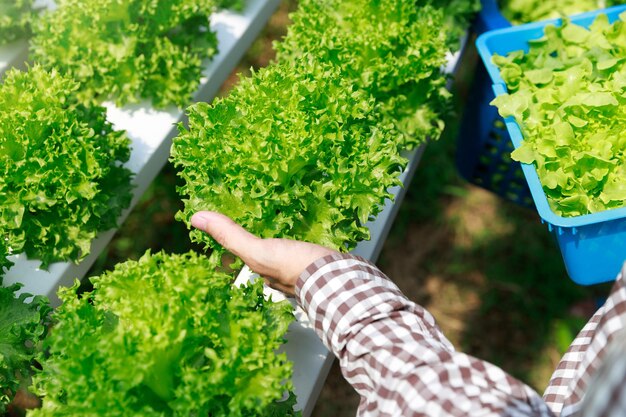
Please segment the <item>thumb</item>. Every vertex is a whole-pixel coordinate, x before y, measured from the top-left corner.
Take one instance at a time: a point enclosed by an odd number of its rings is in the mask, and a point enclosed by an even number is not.
[[[191,219],[192,226],[204,231],[210,235],[223,247],[241,259],[249,266],[251,270],[271,280],[272,286],[293,295],[296,282],[298,277],[306,267],[316,260],[326,255],[338,252],[312,243],[286,239],[262,239],[250,233],[226,216],[216,212],[202,211],[194,214]]]
[[[223,247],[247,263],[256,249],[260,239],[247,231],[228,217],[220,213],[208,211],[201,211],[194,214],[191,218],[191,225],[209,234]]]

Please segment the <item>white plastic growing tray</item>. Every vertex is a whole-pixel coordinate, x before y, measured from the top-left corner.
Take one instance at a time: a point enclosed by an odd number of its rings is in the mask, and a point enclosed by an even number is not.
[[[177,134],[176,123],[185,120],[184,111],[180,109],[154,110],[146,103],[120,108],[107,104],[109,120],[119,129],[125,129],[132,142],[132,150],[130,160],[126,165],[135,175],[134,180],[135,188],[131,207],[122,214],[119,223],[123,222],[129,212],[167,161],[172,139]],[[281,0],[248,0],[245,10],[241,13],[223,11],[211,16],[211,26],[217,32],[219,52],[205,68],[200,86],[194,97],[195,101],[211,101],[243,55],[258,35],[279,4]],[[59,301],[56,295],[57,287],[71,285],[74,279],[81,279],[114,235],[115,229],[100,234],[92,243],[90,255],[78,264],[63,262],[51,264],[48,271],[39,269],[40,264],[39,260],[28,260],[24,254],[9,257],[15,264],[5,276],[5,286],[19,281],[25,285],[22,291],[34,294],[47,295],[55,306]],[[17,48],[19,44],[13,44],[8,52],[4,48],[5,55],[0,55],[0,60],[4,66],[21,65],[25,54],[11,48]],[[22,42],[22,48],[26,50],[26,44]]]

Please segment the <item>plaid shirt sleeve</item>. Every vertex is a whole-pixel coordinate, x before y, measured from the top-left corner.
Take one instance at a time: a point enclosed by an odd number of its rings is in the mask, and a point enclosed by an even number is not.
[[[626,263],[612,289],[604,305],[600,308],[575,339],[557,367],[544,394],[544,399],[555,414],[566,417],[626,416],[626,288],[624,280],[626,276]]]
[[[307,313],[318,335],[339,360],[344,376],[360,395],[358,416],[554,416],[546,404],[538,394],[494,365],[456,351],[437,326],[433,317],[426,310],[407,299],[393,283],[373,265],[363,259],[347,254],[337,254],[324,257],[310,265],[300,277],[296,286],[296,295],[299,303]]]

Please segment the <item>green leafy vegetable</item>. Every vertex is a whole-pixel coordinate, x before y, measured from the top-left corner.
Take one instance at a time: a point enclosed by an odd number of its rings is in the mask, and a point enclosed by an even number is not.
[[[296,407],[297,399],[293,392],[289,392],[289,395],[287,399],[279,401],[276,401],[271,404],[263,415],[263,417],[301,417],[302,413],[299,411],[295,411],[294,408]]]
[[[0,45],[10,42],[23,37],[29,35],[30,31],[30,25],[33,15],[33,0],[0,0]]]
[[[0,276],[2,276],[5,269],[7,269],[12,266],[12,262],[8,259],[9,253],[8,242],[4,237],[0,235]]]
[[[242,11],[244,8],[246,1],[247,0],[217,0],[218,6],[218,8],[223,9],[227,9],[237,11]]]
[[[514,25],[571,15],[603,8],[617,5],[624,2],[620,0],[500,0],[499,4],[502,14]]]
[[[251,78],[243,80],[228,97],[213,104],[199,103],[189,108],[189,131],[182,127],[172,149],[172,157],[186,183],[178,192],[189,197],[185,202],[185,210],[177,216],[187,221],[196,210],[207,209],[218,210],[234,218],[252,232],[265,237],[291,237],[346,250],[369,235],[364,223],[379,212],[391,186],[399,184],[398,176],[407,161],[399,155],[395,141],[398,133],[391,124],[385,123],[372,98],[356,87],[332,66],[321,66],[311,62],[291,62],[262,69]],[[192,240],[210,243],[206,235],[192,230]]]
[[[41,296],[32,297],[28,294],[15,295],[22,285],[16,284],[6,287],[2,287],[2,278],[0,275],[0,414],[5,413],[7,404],[11,402],[17,390],[21,387],[28,384],[32,371],[33,359],[40,347],[40,343],[47,333],[47,326],[51,309],[47,299]]]
[[[445,17],[444,23],[445,27],[443,30],[447,35],[448,42],[450,49],[454,51],[458,49],[460,45],[460,40],[467,32],[472,20],[481,9],[481,4],[480,0],[430,0],[432,5],[443,10],[443,14]]]
[[[81,88],[78,94],[82,101],[100,101],[111,99],[120,105],[146,98],[159,108],[173,103],[182,107],[189,102],[192,94],[198,87],[201,75],[201,60],[215,55],[217,42],[215,35],[209,28],[209,17],[215,7],[214,0],[59,0],[57,10],[46,13],[35,26],[32,42],[32,58],[48,68],[56,68],[81,82]]]
[[[106,120],[105,108],[82,106],[72,95],[78,88],[77,83],[54,72],[48,72],[36,65],[26,72],[10,70],[0,88],[0,213],[0,238],[12,254],[24,252],[30,257],[40,259],[44,268],[51,262],[63,260],[79,261],[90,252],[90,244],[98,232],[115,227],[121,211],[129,205],[131,197],[130,171],[120,165],[129,159],[129,141],[123,132],[115,131]]]
[[[192,253],[181,255],[147,254],[138,261],[130,261],[117,265],[114,270],[92,279],[94,291],[77,298],[75,292],[78,285],[58,292],[63,303],[54,314],[54,330],[45,341],[46,354],[41,359],[42,371],[34,376],[34,391],[43,397],[43,407],[30,413],[34,417],[65,415],[108,416],[271,416],[277,402],[290,387],[292,367],[285,354],[276,352],[293,317],[292,308],[288,301],[276,303],[264,298],[262,281],[239,288],[233,287],[231,276],[216,271],[214,264],[206,258]]]
[[[299,10],[291,16],[293,21],[284,40],[276,45],[279,61],[287,61],[299,58],[306,54],[308,59],[314,59],[323,64],[333,66],[340,72],[339,76],[374,98],[377,106],[387,119],[386,123],[394,124],[399,130],[398,144],[402,149],[411,148],[429,138],[438,138],[444,126],[441,117],[447,110],[449,93],[445,88],[446,80],[440,69],[446,62],[446,34],[441,29],[443,18],[442,12],[428,5],[417,7],[414,1],[398,0],[371,1],[307,0],[299,3]]]
[[[408,161],[399,153],[427,139],[438,137],[443,127],[440,117],[447,108],[448,95],[442,70],[447,49],[441,26],[442,14],[428,5],[418,9],[413,1],[385,1],[375,4],[365,1],[301,1],[285,40],[279,44],[277,62],[240,83],[228,97],[213,104],[196,104],[189,109],[189,129],[181,127],[172,149],[172,158],[186,184],[178,190],[185,196],[185,210],[176,217],[188,221],[194,212],[204,209],[218,210],[230,216],[254,233],[266,237],[291,237],[343,250],[351,250],[359,241],[370,238],[365,224],[380,212],[392,186],[401,184],[398,177]],[[205,234],[192,230],[192,240],[213,244]]]
[[[513,116],[520,126],[524,139],[521,146],[511,154],[514,159],[524,163],[534,163],[553,212],[563,216],[576,216],[626,206],[626,132],[624,128],[626,121],[626,26],[624,13],[614,24],[609,24],[606,15],[600,14],[588,30],[565,20],[562,27],[546,26],[544,38],[531,41],[529,53],[515,52],[506,57],[494,56],[494,63],[498,65],[509,92],[496,98],[493,102],[503,117]]]

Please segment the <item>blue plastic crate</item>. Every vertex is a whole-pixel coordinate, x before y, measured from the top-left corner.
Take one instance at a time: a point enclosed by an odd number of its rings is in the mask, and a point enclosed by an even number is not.
[[[530,164],[520,164],[530,189],[533,200],[540,216],[554,234],[560,248],[567,271],[572,280],[580,284],[587,285],[614,280],[626,258],[626,208],[613,209],[598,213],[566,218],[555,214],[550,208],[534,165]],[[480,36],[475,44],[492,80],[495,95],[505,94],[507,90],[498,69],[491,61],[493,54],[505,55],[510,52],[518,50],[528,51],[528,41],[542,37],[547,24],[561,25],[561,18],[491,31]],[[598,14],[607,14],[611,22],[617,20],[620,13],[626,11],[626,6],[617,6],[612,8],[581,14],[571,18],[573,23],[586,27],[590,25]],[[519,147],[523,138],[519,127],[512,117],[505,119],[506,126],[515,148]]]
[[[462,118],[457,139],[456,164],[459,173],[468,181],[492,192],[505,199],[526,207],[533,207],[532,198],[519,163],[510,159],[510,154],[513,148],[503,120],[498,114],[496,109],[489,104],[495,97],[491,87],[492,82],[483,64],[478,62],[475,69],[467,101],[467,105]],[[481,0],[482,9],[475,18],[472,28],[474,33],[481,34],[489,30],[511,26],[510,22],[500,13],[496,0]]]
[[[501,13],[496,0],[481,0],[481,11],[478,13],[473,26],[476,33],[481,34],[488,31],[513,26]]]

